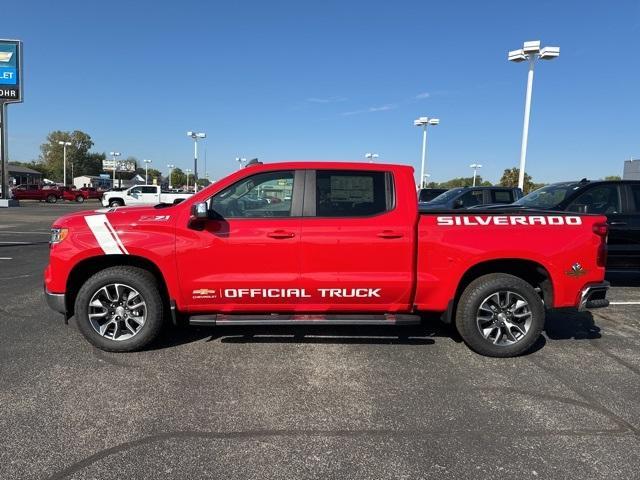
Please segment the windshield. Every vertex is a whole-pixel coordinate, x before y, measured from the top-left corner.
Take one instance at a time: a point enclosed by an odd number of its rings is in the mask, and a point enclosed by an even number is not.
[[[436,197],[428,203],[445,203],[455,197],[465,189],[459,188],[454,188],[443,193]]]
[[[544,209],[552,209],[558,205],[573,192],[582,186],[578,183],[564,183],[545,186],[532,192],[515,202],[514,205],[524,206],[529,208]]]

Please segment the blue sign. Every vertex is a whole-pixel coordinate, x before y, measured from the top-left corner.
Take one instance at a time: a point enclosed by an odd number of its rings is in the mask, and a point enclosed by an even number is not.
[[[20,41],[16,40],[6,40],[0,39],[0,103],[14,103],[22,101],[22,45]]]
[[[18,85],[17,49],[15,44],[0,44],[0,84],[5,85]]]

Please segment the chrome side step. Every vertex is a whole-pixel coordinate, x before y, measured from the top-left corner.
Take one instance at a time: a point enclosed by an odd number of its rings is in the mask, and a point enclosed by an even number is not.
[[[202,326],[225,325],[339,325],[415,325],[420,324],[420,316],[407,314],[384,314],[374,315],[340,314],[275,314],[263,315],[241,314],[212,314],[210,315],[194,315],[189,318],[189,324]]]

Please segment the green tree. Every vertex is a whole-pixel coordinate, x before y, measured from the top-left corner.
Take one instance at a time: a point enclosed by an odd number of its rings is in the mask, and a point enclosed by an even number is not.
[[[152,168],[148,168],[148,183],[151,184],[153,183],[153,178],[157,179],[157,183],[160,184],[162,179],[162,175],[160,171],[156,169]],[[144,166],[142,167],[138,166],[136,170],[137,174],[144,178],[145,176],[145,170]]]
[[[509,169],[505,169],[499,183],[500,186],[513,187],[517,187],[519,178],[519,168],[515,167]],[[543,185],[534,183],[531,176],[525,172],[524,177],[524,187],[523,191],[526,194],[538,188]]]
[[[57,181],[62,181],[63,177],[63,146],[58,142],[71,142],[71,146],[67,146],[67,182],[72,183],[70,163],[74,163],[74,175],[80,175],[87,174],[86,169],[94,170],[96,164],[97,158],[91,157],[89,150],[93,147],[93,142],[88,134],[78,130],[72,132],[60,131],[49,132],[45,142],[41,146],[40,162],[48,178]]]
[[[431,182],[427,184],[427,188],[444,188],[448,189],[469,186],[473,186],[473,177],[457,177],[444,182],[436,183],[438,182]],[[479,174],[476,178],[476,186],[492,186],[491,182],[482,179],[482,178]]]
[[[171,177],[169,181],[170,185],[175,188],[179,188],[186,185],[186,175],[181,169],[176,167],[172,170]]]
[[[617,175],[613,175],[609,176],[605,176],[604,179],[605,180],[614,181],[621,180],[621,177]]]

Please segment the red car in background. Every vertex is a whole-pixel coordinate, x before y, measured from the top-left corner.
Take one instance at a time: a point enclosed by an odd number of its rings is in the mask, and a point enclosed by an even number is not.
[[[90,199],[96,199],[100,200],[102,197],[104,192],[94,187],[83,187],[79,189],[79,190],[87,195],[85,198]]]
[[[89,193],[85,191],[79,190],[74,187],[58,187],[64,200],[73,201],[80,203],[84,202],[85,200],[89,198]]]
[[[46,201],[49,203],[55,203],[62,198],[62,193],[58,187],[54,185],[48,185],[30,184],[32,185],[22,184],[11,189],[13,198],[20,200],[35,200]]]

